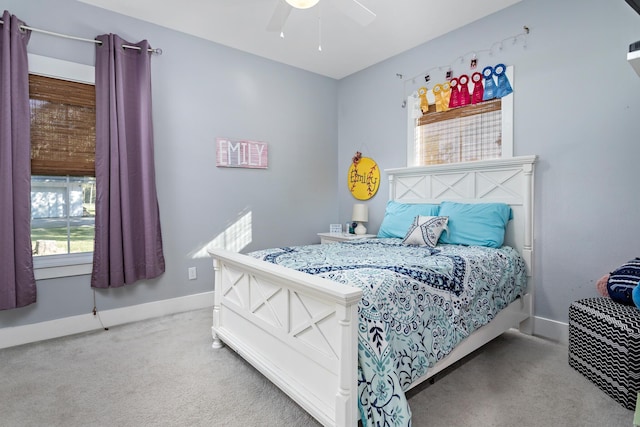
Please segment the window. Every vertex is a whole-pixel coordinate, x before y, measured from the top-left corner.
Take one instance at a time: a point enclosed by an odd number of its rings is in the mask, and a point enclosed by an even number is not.
[[[32,175],[31,184],[31,235],[33,256],[42,256],[60,254],[92,252],[93,248],[95,216],[94,208],[95,204],[95,177],[49,176],[40,176]]]
[[[513,93],[503,98],[486,101],[478,104],[455,108],[444,112],[435,112],[433,92],[429,91],[426,96],[429,101],[429,112],[423,115],[421,111],[419,98],[410,95],[408,102],[408,137],[407,166],[416,166],[484,160],[513,156]],[[513,88],[513,67],[507,67],[506,74]]]
[[[29,55],[30,73],[31,149],[32,178],[31,183],[31,227],[32,247],[37,279],[89,273],[92,257],[94,236],[95,176],[95,106],[94,67],[33,55]],[[60,270],[55,268],[71,266],[71,270]]]

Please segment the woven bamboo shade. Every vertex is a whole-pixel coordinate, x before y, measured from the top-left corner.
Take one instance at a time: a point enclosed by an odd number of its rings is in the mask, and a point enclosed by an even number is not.
[[[481,160],[501,157],[501,133],[502,129],[501,118],[501,99],[497,99],[461,107],[442,112],[436,112],[434,104],[429,106],[429,111],[417,119],[415,131],[417,155],[420,164],[425,165]]]
[[[95,86],[87,84],[35,75],[29,75],[29,82],[31,125],[31,175],[78,176],[95,176]]]
[[[478,104],[467,105],[463,107],[455,108],[442,112],[436,112],[434,103],[429,105],[429,111],[418,119],[417,125],[420,126],[432,123],[450,120],[458,118],[467,117],[489,112],[501,110],[501,98],[491,100],[482,102]]]

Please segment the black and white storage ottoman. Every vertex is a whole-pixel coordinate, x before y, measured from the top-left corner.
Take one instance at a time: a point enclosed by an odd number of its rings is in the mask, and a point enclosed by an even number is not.
[[[634,411],[636,404],[637,396],[640,391],[640,309],[634,306],[628,306],[603,297],[579,300],[571,304],[569,311],[569,364],[606,393],[625,407]]]

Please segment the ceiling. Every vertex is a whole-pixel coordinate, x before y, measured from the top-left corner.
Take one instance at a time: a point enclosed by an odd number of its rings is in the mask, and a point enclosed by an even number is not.
[[[517,0],[357,0],[377,15],[372,22],[364,27],[350,17],[349,7],[357,6],[353,0],[321,0],[316,6],[305,10],[293,9],[283,27],[284,38],[280,37],[280,31],[267,31],[267,27],[280,0],[79,0],[79,1],[153,23],[286,64],[336,79],[342,78],[518,2]]]

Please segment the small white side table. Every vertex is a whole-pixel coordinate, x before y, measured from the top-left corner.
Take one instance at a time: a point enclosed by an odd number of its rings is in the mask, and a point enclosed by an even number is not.
[[[325,244],[348,241],[351,241],[377,237],[373,234],[368,234],[360,235],[345,233],[334,233],[324,232],[322,233],[318,233],[318,236],[320,236],[320,243]]]

